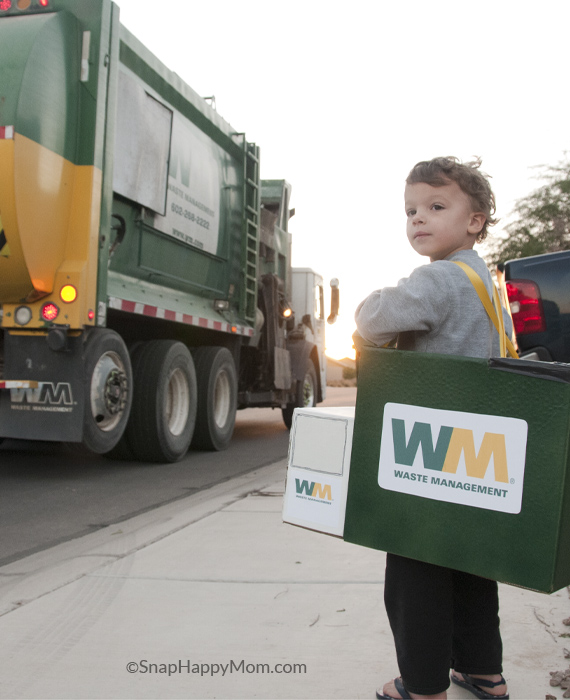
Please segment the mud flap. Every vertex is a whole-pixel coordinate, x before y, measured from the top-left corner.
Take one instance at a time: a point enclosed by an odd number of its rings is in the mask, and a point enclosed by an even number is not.
[[[308,361],[315,345],[303,339],[288,339],[287,344],[287,350],[289,351],[291,359],[291,370],[292,378],[296,380],[303,380],[305,376]]]
[[[85,392],[83,377],[82,337],[69,337],[67,350],[54,352],[47,345],[46,336],[24,336],[5,333],[4,342],[4,380],[30,380],[38,382],[38,388],[0,390],[0,437],[23,439],[78,442],[82,439]]]

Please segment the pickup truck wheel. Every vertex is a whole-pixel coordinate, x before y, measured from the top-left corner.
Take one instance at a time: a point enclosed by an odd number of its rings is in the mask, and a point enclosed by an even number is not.
[[[101,454],[109,452],[119,441],[125,429],[131,408],[132,400],[132,371],[128,351],[121,337],[114,331],[107,329],[92,329],[87,336],[84,351],[84,361],[86,388],[84,412],[83,443],[90,451]]]
[[[317,386],[317,375],[313,361],[309,359],[307,363],[305,377],[303,381],[298,381],[296,388],[296,398],[294,402],[289,403],[286,407],[282,409],[282,414],[284,422],[287,428],[291,430],[293,414],[295,408],[310,407],[316,406]]]
[[[154,340],[139,345],[133,355],[133,406],[126,432],[126,440],[136,460],[158,462],[175,462],[184,456],[191,442],[195,427],[197,387],[194,364],[188,348],[181,342],[166,340]]]
[[[195,435],[192,446],[198,449],[222,451],[227,448],[230,442],[234,429],[237,407],[237,374],[234,361],[231,353],[227,348],[219,347],[199,347],[194,353],[198,386],[198,408]]]

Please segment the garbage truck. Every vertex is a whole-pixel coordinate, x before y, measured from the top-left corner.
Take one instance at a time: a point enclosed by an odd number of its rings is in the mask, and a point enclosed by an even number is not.
[[[290,427],[294,408],[321,402],[327,389],[324,344],[325,310],[323,278],[309,268],[291,269],[290,186],[285,180],[260,180],[260,149],[218,115],[211,98],[201,98],[120,24],[118,6],[110,0],[0,0],[0,438],[83,443],[91,452],[138,460],[170,462],[180,459],[189,448],[223,450],[230,443],[238,408],[263,407],[281,408],[285,424]],[[331,323],[338,313],[338,280],[331,280]]]

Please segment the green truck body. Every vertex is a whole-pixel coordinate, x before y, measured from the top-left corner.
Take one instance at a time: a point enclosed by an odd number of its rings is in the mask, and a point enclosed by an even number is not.
[[[0,5],[0,237],[0,303],[3,309],[0,336],[0,437],[83,442],[92,451],[130,458],[163,461],[179,460],[191,443],[200,448],[225,449],[232,435],[236,409],[252,406],[280,407],[289,426],[294,406],[315,404],[325,396],[323,280],[311,270],[291,271],[290,186],[284,180],[260,181],[259,148],[233,129],[211,106],[165,66],[119,23],[119,8],[109,0],[1,0]],[[333,288],[335,302],[329,322],[337,316],[338,290]]]

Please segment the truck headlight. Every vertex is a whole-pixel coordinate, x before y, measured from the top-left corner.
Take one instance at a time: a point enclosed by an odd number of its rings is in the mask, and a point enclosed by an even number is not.
[[[282,318],[287,319],[291,317],[293,312],[292,308],[291,307],[287,301],[281,299],[280,304],[280,311]]]

